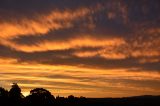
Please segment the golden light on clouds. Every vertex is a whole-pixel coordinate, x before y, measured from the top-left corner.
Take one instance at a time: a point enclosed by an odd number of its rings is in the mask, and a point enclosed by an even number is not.
[[[0,25],[0,38],[10,39],[21,36],[35,35],[36,36],[42,36],[42,34],[46,34],[47,33],[51,30],[56,30],[65,28],[70,27],[72,27],[72,22],[76,20],[78,20],[78,18],[82,18],[83,17],[89,13],[89,9],[85,8],[81,8],[83,9],[78,9],[73,11],[71,10],[67,10],[62,12],[57,10],[58,11],[52,11],[48,14],[42,15],[37,16],[36,19],[31,19],[31,20],[26,18],[19,20],[11,22],[2,22]]]
[[[127,71],[130,69],[121,69],[117,70],[111,69],[110,70],[98,69],[87,68],[71,66],[60,66],[40,65],[36,64],[32,65],[26,64],[27,65],[22,64],[24,65],[1,65],[1,76],[0,80],[7,84],[13,81],[18,82],[21,87],[24,88],[24,89],[26,93],[29,89],[34,88],[40,86],[48,89],[52,89],[52,93],[54,94],[58,94],[59,92],[68,94],[71,93],[75,93],[76,95],[80,95],[80,94],[76,92],[80,92],[83,90],[82,94],[88,94],[86,93],[93,91],[98,93],[96,94],[101,94],[98,96],[103,96],[108,95],[108,90],[110,90],[113,92],[118,92],[115,90],[119,89],[120,91],[125,89],[127,86],[128,90],[125,91],[128,92],[131,90],[138,93],[141,92],[142,95],[144,92],[151,92],[158,93],[158,90],[150,88],[137,87],[141,85],[135,84],[141,81],[146,81],[146,80],[150,81],[155,80],[159,81],[160,77],[159,73],[155,72],[154,73],[146,72],[133,72]],[[104,89],[102,94],[97,92],[101,89]],[[131,81],[136,82],[132,84],[129,82],[125,82],[127,81]],[[113,96],[117,96],[116,94],[113,94]],[[121,95],[123,94],[119,95],[119,96],[123,96]]]
[[[73,48],[88,47],[99,47],[103,46],[101,47],[108,46],[116,46],[120,45],[125,44],[125,41],[124,40],[120,38],[106,39],[101,39],[90,37],[79,37],[77,38],[72,38],[68,40],[64,41],[65,40],[61,41],[43,41],[38,44],[34,45],[19,45],[13,42],[7,41],[2,41],[2,44],[9,46],[12,48],[16,49],[17,50],[28,52],[40,51],[55,50],[61,50]]]
[[[130,2],[125,1],[101,0],[88,1],[84,0],[75,2],[68,0],[68,2],[64,3],[52,0],[43,1],[25,1],[21,4],[16,2],[11,3],[12,5],[8,6],[10,1],[7,2],[4,0],[1,6],[1,0],[0,3],[0,27],[0,85],[9,89],[11,83],[18,82],[26,96],[30,90],[37,87],[41,87],[46,88],[56,95],[66,96],[72,94],[78,96],[96,97],[108,97],[108,96],[115,97],[143,95],[153,95],[160,94],[159,90],[160,86],[160,45],[160,28],[158,24],[160,17],[159,13],[160,5],[157,3],[144,2],[143,0],[138,1],[134,0]],[[144,4],[148,8],[144,10]],[[37,4],[35,5],[30,5],[30,3]],[[30,8],[26,8],[27,5]]]
[[[0,58],[0,64],[10,64],[17,63],[17,59],[7,58]]]

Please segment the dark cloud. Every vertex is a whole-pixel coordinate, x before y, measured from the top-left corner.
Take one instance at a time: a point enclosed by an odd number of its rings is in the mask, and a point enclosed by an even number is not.
[[[159,20],[160,16],[159,13],[160,5],[160,1],[158,0],[140,0],[136,1],[138,0],[134,0],[130,1],[126,0],[125,1],[128,7],[129,18],[131,22],[139,22],[141,23],[145,21],[152,21]]]
[[[117,2],[118,1],[106,0],[108,1],[104,0],[97,1],[99,0],[91,1],[92,0],[82,1],[76,0],[71,2],[67,0],[60,1],[50,0],[44,1],[44,0],[37,1],[30,1],[32,0],[26,1],[19,0],[15,2],[11,2],[13,6],[17,7],[17,4],[19,7],[19,5],[26,10],[35,11],[35,12],[39,11],[42,12],[43,8],[47,10],[45,11],[51,11],[55,9],[48,9],[50,7],[56,8],[56,9],[60,9],[64,8],[62,11],[66,10],[73,7],[75,8],[92,6],[89,8],[93,9],[93,13],[92,10],[88,15],[81,19],[77,20],[72,23],[73,27],[57,30],[51,30],[46,34],[42,36],[32,36],[32,35],[17,37],[19,38],[14,38],[13,41],[19,44],[23,44],[32,45],[36,44],[42,41],[47,41],[66,40],[74,37],[86,35],[91,35],[97,37],[120,37],[129,38],[133,37],[137,35],[137,31],[145,30],[147,28],[159,27],[160,26],[156,23],[160,20],[160,17],[159,13],[160,5],[159,0],[149,1],[151,0],[144,0],[136,1],[138,0],[127,1],[123,1],[121,0]],[[88,25],[93,24],[93,29],[90,29]],[[98,10],[97,10],[93,8],[97,8],[98,3],[100,5]],[[19,10],[24,12],[21,13],[26,13],[22,10],[24,9],[17,9],[15,11]],[[9,2],[10,1],[6,2],[5,3],[2,7],[9,3],[11,3]],[[30,3],[31,7],[27,9],[27,7]],[[108,14],[111,14],[111,20],[108,16]],[[14,10],[12,6],[7,6]],[[6,10],[8,10],[6,5],[5,11]],[[144,34],[145,33],[140,33],[141,35],[140,36]],[[42,14],[44,13],[40,13],[38,14]],[[29,15],[29,17],[31,16],[33,15]],[[93,6],[91,5],[94,4]]]
[[[35,45],[39,44],[44,41],[52,41],[50,42],[61,41],[66,42],[70,39],[75,37],[79,37],[89,35],[96,38],[101,38],[105,39],[107,38],[122,37],[123,39],[127,39],[127,43],[131,45],[138,43],[138,47],[135,47],[133,51],[142,49],[151,42],[153,44],[145,48],[153,48],[148,50],[158,51],[157,46],[159,42],[154,45],[154,39],[159,39],[158,33],[160,32],[156,32],[148,34],[146,31],[152,28],[154,29],[159,27],[158,23],[160,18],[159,12],[160,4],[159,0],[138,0],[140,1],[134,0],[130,1],[126,0],[112,1],[114,0],[73,0],[75,1],[67,0],[63,0],[59,1],[55,0],[40,0],[36,1],[30,0],[0,0],[0,11],[1,15],[0,17],[0,21],[6,19],[17,20],[26,17],[33,18],[37,18],[36,15],[42,14],[46,14],[57,9],[63,11],[68,9],[72,9],[74,13],[74,9],[86,7],[91,9],[96,8],[96,9],[92,11],[87,15],[82,18],[77,20],[73,22],[73,27],[55,30],[51,29],[48,33],[44,34],[37,36],[30,35],[12,38],[11,41],[19,45]],[[18,51],[8,47],[9,46],[0,45],[0,57],[11,58],[16,58],[20,62],[34,62],[44,64],[54,64],[84,66],[90,67],[107,68],[107,69],[114,68],[131,68],[136,67],[147,70],[159,70],[159,62],[147,63],[139,64],[139,57],[128,56],[127,58],[123,59],[109,59],[103,58],[98,55],[91,57],[77,57],[73,55],[74,52],[81,51],[81,52],[88,51],[92,52],[93,51],[98,51],[104,47],[90,48],[92,47],[84,48],[78,48],[63,50],[54,50],[38,52],[27,53],[22,51]],[[141,40],[137,41],[137,36],[143,37]],[[92,28],[88,27],[91,23],[94,27]],[[156,37],[154,36],[151,38],[147,37],[150,36],[155,35],[156,33]],[[19,15],[23,16],[25,17],[19,17]],[[157,55],[156,58],[160,58]]]
[[[40,52],[28,53],[24,53],[20,52],[15,54],[15,56],[12,52],[12,55],[15,57],[16,54],[16,57],[20,63],[26,62],[31,63],[33,62],[38,63],[44,64],[57,65],[66,65],[81,66],[93,68],[98,68],[111,69],[134,68],[138,68],[139,71],[144,71],[142,70],[149,71],[159,71],[159,62],[147,63],[142,63],[144,64],[139,63],[138,58],[137,59],[135,58],[118,59],[111,60],[113,59],[106,59],[98,56],[96,57],[77,57],[72,55],[72,54],[75,50],[74,49],[70,49],[70,50],[54,51]],[[93,49],[96,50],[97,48]],[[89,50],[88,48],[87,52]],[[92,51],[91,49],[90,51]],[[10,54],[9,56],[11,56]],[[85,48],[84,49],[85,51]]]
[[[159,76],[160,70],[160,35],[160,16],[159,12],[160,8],[160,0],[0,0],[0,63],[1,65],[0,80],[6,79],[2,84],[16,82],[20,83],[24,89],[31,89],[39,85],[48,89],[57,89],[68,92],[73,90],[75,92],[82,90],[93,96],[92,94],[98,93],[103,96],[106,94],[110,94],[118,96],[141,94],[159,94],[160,82]],[[102,95],[100,91],[104,91]]]
[[[10,48],[3,45],[0,45],[0,51],[1,49],[0,56],[0,57],[11,58],[9,57],[13,58],[11,57],[16,58],[17,56],[17,54],[18,52]]]
[[[12,58],[17,59],[19,63],[27,62],[30,63],[34,62],[35,63],[55,65],[64,65],[81,66],[95,68],[113,69],[132,68],[138,68],[139,71],[147,70],[150,71],[159,71],[160,69],[159,67],[160,63],[158,62],[151,62],[141,63],[139,62],[139,58],[133,58],[133,57],[122,59],[109,59],[103,58],[97,55],[98,56],[86,57],[78,57],[73,55],[74,52],[83,52],[88,51],[92,52],[103,49],[100,47],[93,48],[87,47],[74,49],[62,50],[56,50],[40,52],[36,52],[28,53],[20,51],[17,51],[15,50],[1,45],[0,48],[2,50],[0,53],[0,57],[3,58]]]
[[[39,14],[45,14],[50,12],[51,11],[58,9],[58,10],[73,9],[85,6],[91,6],[97,3],[98,2],[102,2],[102,3],[106,0],[94,0],[94,2],[91,0],[80,0],[82,1],[77,0],[73,1],[74,0],[63,0],[59,1],[55,0],[26,0],[1,0],[0,5],[0,10],[1,16],[0,18],[6,20],[6,19],[10,20],[14,19],[17,20],[20,18],[24,17],[27,18],[36,18],[36,15]],[[11,17],[12,19],[10,19]]]

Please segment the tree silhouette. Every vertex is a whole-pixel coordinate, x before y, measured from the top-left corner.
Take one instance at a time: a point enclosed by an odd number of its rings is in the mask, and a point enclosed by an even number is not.
[[[27,105],[33,105],[37,106],[38,105],[51,106],[55,105],[55,99],[53,95],[47,90],[43,88],[36,88],[30,91],[30,95],[26,97]]]
[[[0,97],[8,97],[8,91],[1,87],[0,88]]]
[[[54,97],[49,91],[43,88],[36,88],[30,91],[30,94],[26,97],[25,97],[22,95],[20,87],[15,83],[14,82],[9,92],[0,86],[0,106],[160,106],[160,96],[140,96],[121,98],[87,98],[80,96],[82,97],[75,97],[72,95],[71,95],[67,97],[61,97],[57,96],[56,99]]]
[[[8,102],[8,98],[9,94],[8,96],[8,91],[1,87],[0,88],[0,104],[7,104]]]
[[[12,87],[9,92],[9,95],[10,103],[16,105],[20,105],[22,102],[22,98],[24,97],[21,92],[21,90],[17,83],[13,83]]]
[[[9,95],[12,99],[12,97],[15,98],[23,98],[24,97],[21,92],[21,88],[19,87],[17,83],[13,83],[12,87],[9,92]]]

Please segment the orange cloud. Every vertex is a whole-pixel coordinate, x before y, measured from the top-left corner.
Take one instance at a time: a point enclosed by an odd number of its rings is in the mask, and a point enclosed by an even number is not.
[[[17,63],[17,59],[9,58],[1,58],[0,56],[0,64],[12,64]]]
[[[63,41],[43,41],[35,45],[29,45],[31,46],[25,45],[19,45],[15,43],[8,41],[3,41],[1,42],[5,45],[11,46],[10,47],[15,49],[18,50],[26,52],[44,51],[51,50],[61,50],[73,48],[88,47],[97,47],[112,46],[116,46],[124,44],[125,42],[124,40],[120,38],[100,39],[92,37],[86,37],[88,36],[84,37],[73,38],[69,40]]]
[[[160,62],[160,59],[158,58],[141,58],[143,59],[139,59],[139,63],[143,63],[141,64],[147,63],[151,63]]]
[[[91,57],[98,56],[108,59],[124,59],[128,57],[128,55],[124,53],[117,50],[117,48],[121,48],[121,46],[125,45],[125,40],[122,44],[122,42],[119,42],[119,45],[118,42],[115,40],[116,43],[117,43],[115,46],[113,42],[112,45],[109,45],[99,46],[102,47],[101,49],[93,51],[77,51],[73,53],[75,56],[80,57]],[[112,39],[113,41],[114,41],[114,39]]]
[[[31,19],[23,18],[17,21],[18,20],[13,20],[13,22],[2,22],[0,25],[0,38],[11,39],[20,36],[27,36],[29,35],[42,36],[42,34],[46,34],[47,33],[51,30],[55,30],[65,28],[72,27],[72,22],[78,19],[83,17],[89,13],[90,11],[89,9],[85,8],[79,8],[81,9],[73,10],[68,10],[62,11],[56,10],[52,11],[48,14],[44,14],[37,15],[36,19]]]
[[[18,82],[23,89],[24,92],[26,92],[33,88],[40,86],[45,88],[50,89],[53,94],[66,93],[74,93],[74,95],[78,95],[77,94],[76,92],[80,92],[92,94],[93,92],[97,92],[101,89],[103,89],[104,93],[104,94],[99,96],[105,96],[111,92],[111,90],[113,94],[109,96],[119,96],[115,93],[125,90],[126,91],[134,91],[136,96],[136,94],[147,92],[156,93],[158,92],[154,89],[158,89],[158,87],[156,88],[157,87],[151,85],[147,87],[142,86],[143,85],[143,81],[158,81],[160,80],[160,76],[158,72],[154,72],[136,71],[135,72],[129,71],[127,71],[131,69],[108,69],[110,70],[102,69],[98,69],[88,68],[73,66],[60,66],[62,65],[56,66],[51,65],[29,64],[19,64],[15,65],[9,64],[11,65],[0,65],[1,75],[0,81],[5,80],[5,82],[1,83],[9,88],[9,84],[13,81],[14,81]],[[135,84],[135,80],[137,84],[137,82],[141,82],[142,80],[141,86],[142,87],[137,87],[139,86]],[[127,82],[128,80],[134,82]],[[128,93],[129,96],[132,93]],[[83,96],[87,96],[89,95],[85,95]],[[109,89],[106,88],[109,87]],[[57,89],[60,88],[62,89]],[[118,92],[117,91],[118,88]]]

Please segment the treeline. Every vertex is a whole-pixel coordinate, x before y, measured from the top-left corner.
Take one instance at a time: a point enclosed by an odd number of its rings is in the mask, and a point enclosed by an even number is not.
[[[86,100],[86,98],[84,97],[75,97],[72,95],[69,96],[65,98],[66,97],[58,97],[60,96],[55,97],[47,90],[43,88],[36,88],[32,90],[31,90],[29,95],[25,97],[21,92],[21,88],[17,85],[19,84],[14,83],[13,84],[10,90],[8,91],[5,89],[1,87],[0,88],[0,106],[73,106],[84,105],[84,103]]]
[[[69,96],[65,98],[66,97],[55,97],[47,90],[43,88],[36,88],[30,91],[30,94],[27,96],[25,98],[21,92],[21,88],[15,83],[14,82],[10,90],[8,91],[5,89],[1,87],[0,88],[0,106],[160,106],[160,96],[142,96],[123,98],[91,98],[79,97],[75,97],[72,95]]]

